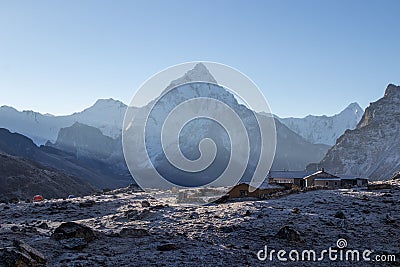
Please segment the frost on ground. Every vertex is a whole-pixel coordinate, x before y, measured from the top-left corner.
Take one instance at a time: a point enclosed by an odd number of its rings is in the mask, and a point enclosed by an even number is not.
[[[348,249],[373,250],[373,254],[396,255],[396,262],[391,263],[363,262],[361,266],[400,266],[400,180],[390,181],[391,186],[382,186],[373,190],[366,188],[312,191],[285,196],[281,198],[261,201],[245,201],[195,207],[171,206],[165,205],[143,192],[136,192],[131,188],[126,188],[86,197],[66,200],[50,200],[39,203],[0,204],[0,259],[10,261],[21,258],[32,263],[54,266],[332,266],[349,266],[348,262],[330,262],[327,258],[322,262],[280,262],[274,255],[274,262],[258,261],[256,253],[267,245],[269,249],[289,251],[295,249],[300,251],[311,249],[319,252],[330,247],[336,247],[336,241],[340,238],[346,239]],[[79,224],[65,224],[65,222],[74,222]],[[31,248],[38,250],[32,252]]]

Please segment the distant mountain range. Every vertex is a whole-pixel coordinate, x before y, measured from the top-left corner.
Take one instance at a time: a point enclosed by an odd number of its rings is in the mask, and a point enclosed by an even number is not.
[[[76,122],[77,122],[98,128],[103,134],[117,139],[121,133],[121,127],[127,106],[118,100],[108,99],[102,99],[97,101],[94,105],[80,112],[75,113],[71,115],[63,116],[44,115],[40,113],[32,111],[18,111],[12,107],[4,106],[0,107],[0,128],[4,128],[8,129],[12,132],[16,132],[24,135],[30,138],[38,145],[42,145],[49,141],[54,143],[61,128],[72,126]]]
[[[38,168],[38,173],[51,169],[56,177],[64,177],[72,185],[77,181],[83,181],[84,186],[76,194],[104,188],[114,188],[128,185],[133,182],[126,165],[122,150],[121,131],[123,120],[127,106],[120,101],[109,99],[98,101],[92,106],[80,112],[65,116],[45,115],[31,111],[19,111],[7,106],[0,107],[0,135],[0,150],[11,166],[25,166],[20,169]],[[384,98],[372,104],[367,109],[364,115],[360,106],[355,102],[335,116],[308,116],[304,118],[275,118],[277,133],[277,148],[272,170],[303,170],[310,162],[319,162],[318,167],[323,166],[334,173],[370,176],[374,179],[386,179],[396,171],[400,170],[399,145],[399,104],[398,87],[391,85],[387,88]],[[197,76],[209,75],[201,68],[196,68],[175,81],[171,82],[171,86],[182,81],[198,80]],[[3,181],[14,181],[15,177],[22,177],[18,171],[14,175],[9,172],[7,177],[1,176],[0,183],[5,185]],[[201,131],[190,132],[188,147],[193,145],[189,141],[199,139]],[[225,101],[231,101],[233,105],[239,105],[233,96],[227,93]],[[330,145],[335,143],[334,147],[330,149]],[[9,170],[17,170],[10,166]],[[173,105],[174,99],[168,104]],[[263,114],[257,114],[261,119]]]
[[[22,134],[32,139],[36,145],[44,145],[70,153],[78,159],[82,157],[103,161],[111,162],[115,169],[119,168],[119,172],[125,172],[127,168],[123,161],[121,142],[121,130],[124,116],[127,106],[119,101],[111,99],[99,100],[92,106],[80,112],[65,116],[57,116],[45,115],[31,111],[18,111],[10,107],[4,106],[0,108],[0,127]],[[307,124],[318,125],[322,136],[340,135],[343,127],[348,124],[351,129],[355,122],[358,108],[353,104],[337,116],[331,117],[308,117],[304,119],[297,119],[296,123],[291,122],[292,119],[282,119],[276,120],[276,124],[278,133],[276,157],[273,165],[273,169],[290,169],[301,170],[305,168],[308,163],[320,161],[330,147],[322,142],[311,142],[304,137]],[[207,75],[208,71],[201,69],[195,69],[175,81],[171,82],[171,87],[175,83],[193,80],[198,80],[198,76]],[[345,120],[339,128],[331,127],[322,127],[323,123],[317,123],[323,121],[337,121],[341,119]],[[215,81],[211,75],[210,80]],[[94,128],[83,127],[89,126]]]
[[[358,103],[352,103],[338,114],[331,116],[317,116],[309,115],[303,118],[279,118],[279,120],[292,130],[310,142],[316,144],[334,145],[337,139],[348,129],[354,129],[361,119],[364,112]]]
[[[18,111],[12,107],[4,106],[0,107],[0,128],[4,128],[8,129],[12,132],[20,133],[30,138],[38,145],[42,145],[49,141],[53,143],[56,142],[60,129],[71,126],[76,122],[98,128],[105,135],[115,139],[120,137],[123,120],[127,106],[123,103],[117,100],[111,99],[100,99],[92,106],[80,112],[75,113],[71,115],[61,116],[46,115],[32,111]],[[356,103],[352,103],[338,114],[331,116],[316,116],[310,115],[303,118],[277,118],[290,129],[312,144],[324,144],[330,146],[334,145],[337,138],[341,136],[346,129],[354,129],[361,118],[364,110]],[[191,78],[183,76],[180,80],[186,81]],[[192,75],[199,75],[198,73]]]
[[[394,173],[400,170],[400,86],[389,84],[386,89],[383,97],[377,101],[370,104],[357,126],[354,130],[348,130],[337,140],[335,145],[330,149],[326,155],[318,165],[318,167],[324,167],[331,172],[335,173],[364,176],[374,180],[383,180],[390,179]]]

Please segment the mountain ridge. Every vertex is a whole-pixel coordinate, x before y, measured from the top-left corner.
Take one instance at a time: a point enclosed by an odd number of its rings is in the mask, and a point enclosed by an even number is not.
[[[71,176],[77,177],[87,183],[98,189],[107,188],[114,188],[127,185],[132,182],[130,175],[117,172],[114,169],[115,166],[107,163],[98,158],[88,157],[77,157],[76,154],[66,151],[61,150],[56,147],[48,146],[43,146],[38,147],[30,138],[18,133],[11,133],[8,129],[0,128],[0,151],[9,155],[36,162],[48,168],[52,168]]]
[[[71,126],[76,122],[86,124],[100,129],[102,133],[113,138],[117,138],[121,133],[121,126],[125,113],[126,105],[120,101],[112,99],[99,99],[91,106],[79,112],[76,112],[70,115],[57,116],[51,115],[47,115],[32,111],[19,111],[13,107],[5,106],[0,107],[0,128],[6,128],[13,132],[18,132],[32,139],[38,145],[42,145],[49,141],[55,143],[60,129]]]
[[[347,130],[336,142],[319,164],[320,166],[337,173],[366,176],[374,180],[384,180],[389,179],[396,171],[400,170],[400,86],[389,84],[386,89],[383,97],[376,101],[371,103],[366,109],[361,120],[354,130]]]
[[[302,118],[295,118],[291,117],[287,118],[279,118],[279,120],[292,130],[310,142],[316,144],[325,144],[331,146],[335,144],[336,139],[340,137],[347,129],[354,129],[362,118],[363,110],[357,102],[353,102],[340,112],[332,116],[322,115],[318,116],[312,115],[308,115]]]
[[[0,168],[0,201],[6,201],[17,198],[23,200],[27,199],[31,200],[34,195],[42,195],[46,198],[65,198],[69,195],[83,196],[95,192],[95,189],[87,183],[77,177],[71,176],[57,170],[42,165],[36,162],[27,160],[23,158],[12,156],[3,152],[0,152],[0,157],[1,161]]]
[[[98,128],[105,135],[115,139],[120,136],[124,117],[127,105],[120,101],[112,98],[107,99],[99,99],[91,106],[81,111],[66,115],[58,116],[27,110],[20,111],[10,106],[4,105],[0,107],[0,127],[9,129],[14,132],[17,132],[29,137],[38,145],[42,145],[49,141],[53,143],[56,142],[59,130],[71,126],[77,122]],[[292,130],[313,144],[322,144],[333,145],[338,137],[347,129],[354,129],[356,125],[361,118],[362,108],[354,101],[339,113],[332,116],[322,115],[320,116],[310,115],[300,118],[293,117],[281,118],[275,115],[274,116]],[[168,87],[173,86],[177,83],[188,82],[191,75],[186,75],[177,81],[173,81]],[[333,119],[339,121],[344,119],[345,123],[336,127],[334,124],[326,122]],[[349,111],[352,106],[352,111],[358,110],[357,115],[338,117]],[[309,131],[317,125],[318,133]],[[210,82],[214,79],[209,78]]]

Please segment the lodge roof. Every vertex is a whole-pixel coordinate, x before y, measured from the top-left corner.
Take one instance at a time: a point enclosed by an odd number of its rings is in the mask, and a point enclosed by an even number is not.
[[[316,178],[315,181],[329,181],[327,180],[332,181],[340,181],[341,179],[342,178],[327,177],[318,177],[320,178]]]
[[[268,178],[296,178],[301,179],[314,173],[316,172],[298,171],[270,171],[268,175]]]
[[[316,172],[315,172],[310,175],[307,176],[302,179],[306,179],[313,176],[316,176],[316,180],[317,178],[322,179],[326,179],[339,178],[339,179],[341,178],[335,175],[333,175],[324,171],[325,170],[321,170]],[[319,177],[321,176],[318,176],[322,174],[327,174],[331,177]]]

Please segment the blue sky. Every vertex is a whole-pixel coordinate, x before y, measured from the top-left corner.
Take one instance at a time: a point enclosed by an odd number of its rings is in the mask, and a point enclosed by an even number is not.
[[[400,84],[400,24],[399,19],[400,1],[321,1],[317,0],[299,1],[171,1],[77,1],[7,1],[1,0],[0,8],[0,105],[9,105],[21,110],[35,110],[43,113],[68,114],[90,106],[99,98],[113,98],[128,103],[136,89],[153,74],[171,65],[194,60],[216,61],[237,68],[250,77],[264,93],[274,113],[280,116],[304,116],[308,114],[335,114],[352,102],[357,102],[363,107],[381,97],[388,83]]]

